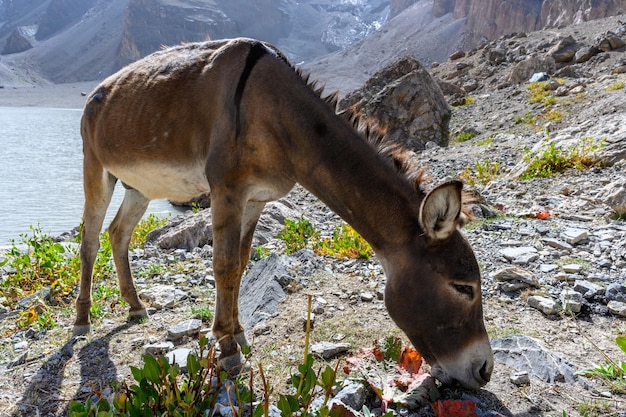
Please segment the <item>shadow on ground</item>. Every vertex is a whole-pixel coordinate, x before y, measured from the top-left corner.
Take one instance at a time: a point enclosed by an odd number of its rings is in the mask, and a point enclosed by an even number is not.
[[[63,392],[63,382],[65,369],[70,362],[79,360],[81,377],[71,401],[85,402],[88,397],[102,388],[110,386],[112,382],[116,381],[117,373],[116,367],[109,355],[110,342],[114,336],[130,328],[136,323],[129,322],[111,329],[107,334],[89,341],[74,354],[75,344],[88,340],[84,337],[73,337],[60,349],[51,354],[41,367],[16,405],[16,410],[10,417],[68,416],[69,404]]]

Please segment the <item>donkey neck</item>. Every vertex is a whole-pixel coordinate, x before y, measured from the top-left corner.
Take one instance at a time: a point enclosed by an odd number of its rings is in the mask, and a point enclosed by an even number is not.
[[[316,196],[356,229],[371,245],[378,252],[404,244],[419,233],[418,212],[422,196],[415,190],[413,184],[379,155],[372,145],[359,135],[350,124],[330,110],[324,111],[312,111],[307,113],[310,117],[308,122],[299,123],[289,134],[294,145],[290,148],[294,151],[297,181]]]

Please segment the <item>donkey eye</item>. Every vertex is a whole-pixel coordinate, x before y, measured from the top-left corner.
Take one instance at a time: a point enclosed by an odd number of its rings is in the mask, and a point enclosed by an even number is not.
[[[472,286],[468,285],[454,284],[450,284],[457,292],[472,299],[474,298],[474,290]]]

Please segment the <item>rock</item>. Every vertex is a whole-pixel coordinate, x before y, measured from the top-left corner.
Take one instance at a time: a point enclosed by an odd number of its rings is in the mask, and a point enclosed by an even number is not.
[[[146,243],[155,245],[161,249],[184,249],[189,251],[197,247],[201,247],[205,245],[212,245],[213,242],[211,212],[210,210],[203,210],[196,213],[190,212],[176,218],[165,225],[150,232],[146,237]]]
[[[546,315],[552,315],[557,314],[560,310],[560,306],[553,300],[545,297],[539,296],[532,296],[528,298],[528,304],[532,307],[539,310]]]
[[[622,180],[618,180],[606,185],[603,189],[603,198],[607,205],[614,211],[617,216],[626,216],[626,183]]]
[[[194,336],[198,335],[200,330],[202,327],[202,321],[198,319],[190,319],[179,323],[169,328],[167,334],[167,339],[173,341],[178,340],[186,336]]]
[[[368,292],[363,292],[365,293],[361,293],[360,296],[361,301],[367,302],[371,302],[374,300],[374,296],[373,294]]]
[[[561,63],[568,62],[572,61],[576,53],[581,47],[574,39],[572,36],[567,36],[559,41],[558,43],[547,52],[547,56],[552,57],[556,63]]]
[[[527,247],[523,246],[521,247],[515,247],[502,249],[499,251],[501,255],[505,257],[507,260],[512,261],[523,256],[531,254],[533,255],[537,253],[537,249],[533,247]]]
[[[437,83],[441,90],[444,96],[451,96],[456,98],[460,98],[464,97],[466,93],[464,89],[452,83],[440,80],[437,80]],[[437,144],[434,141],[433,143]]]
[[[561,233],[561,238],[571,245],[575,245],[589,237],[588,230],[582,229],[569,228]]]
[[[576,280],[573,289],[578,292],[582,294],[584,298],[588,299],[592,298],[598,294],[601,295],[605,293],[605,288],[601,286],[585,280]]]
[[[511,375],[510,380],[514,385],[519,386],[526,385],[530,384],[530,377],[528,372],[526,371],[523,371],[519,372],[514,373],[516,374]]]
[[[346,96],[339,104],[339,109],[352,108],[363,114],[362,123],[371,118],[387,128],[387,135],[390,139],[399,143],[412,150],[423,150],[427,142],[431,141],[443,146],[447,145],[449,140],[449,122],[451,115],[451,110],[445,99],[441,90],[427,70],[413,57],[405,56],[375,74],[362,87]]]
[[[626,304],[625,302],[615,301],[610,301],[607,305],[609,312],[619,317],[623,317],[626,318]]]
[[[143,349],[146,354],[153,356],[157,356],[164,355],[168,352],[174,349],[174,344],[170,341],[163,342],[152,344],[143,345]]]
[[[324,359],[329,359],[334,358],[338,356],[347,352],[352,346],[348,343],[319,342],[312,345],[310,349],[313,354],[321,357]]]
[[[598,44],[597,48],[602,51],[605,52],[621,48],[621,47],[625,46],[625,42],[616,34],[610,31],[603,35]]]
[[[322,264],[310,250],[303,250],[295,254],[278,256],[280,255],[274,254],[253,264],[248,272],[242,279],[239,302],[240,318],[245,329],[253,329],[255,325],[276,314],[278,305],[286,295],[285,288],[294,282],[296,276],[301,277],[309,276],[322,269]]]
[[[542,239],[542,241],[549,246],[550,246],[557,249],[564,250],[572,250],[573,248],[570,244],[561,240],[553,238],[546,238]]]
[[[492,340],[491,344],[494,352],[494,359],[520,372],[525,372],[543,381],[551,383],[558,382],[564,382],[571,383],[576,380],[576,367],[554,353],[546,349],[536,340],[524,335],[517,334],[498,339]]]
[[[574,290],[566,289],[561,292],[560,297],[561,306],[562,306],[564,310],[574,313],[578,313],[581,311],[583,298],[582,294]]]
[[[582,265],[578,264],[566,264],[568,265],[563,265],[563,271],[570,274],[575,274],[579,273],[582,269]]]
[[[530,77],[529,82],[533,83],[537,82],[541,82],[546,81],[550,79],[550,76],[545,72],[538,72],[540,73],[535,73]]]
[[[23,52],[33,47],[37,43],[35,36],[38,26],[21,26],[15,28],[11,33],[7,39],[2,54],[10,54]]]
[[[613,301],[626,302],[626,285],[618,283],[611,283],[606,287],[605,297],[607,301]]]
[[[556,71],[555,60],[551,57],[546,57],[532,56],[516,64],[507,77],[509,81],[519,84],[529,81],[534,74],[552,74]]]
[[[367,391],[364,384],[357,382],[350,382],[341,389],[332,399],[329,404],[331,409],[334,403],[340,403],[346,405],[354,410],[361,410],[366,401],[368,392]]]
[[[261,245],[265,244],[277,235],[284,228],[285,220],[288,219],[293,220],[301,217],[302,213],[294,208],[288,201],[283,199],[278,201],[268,203],[265,207],[260,217],[255,231],[254,244]]]
[[[449,57],[450,60],[453,61],[462,58],[466,56],[466,52],[462,50],[457,50],[456,52],[452,53]]]
[[[586,62],[594,56],[595,56],[599,53],[599,49],[594,46],[587,46],[583,47],[577,51],[574,58],[576,63],[582,63]]]
[[[169,352],[165,355],[170,365],[178,364],[182,372],[186,372],[186,367],[188,355],[194,351],[188,348],[180,348]]]
[[[494,278],[499,281],[503,282],[509,282],[513,281],[521,283],[523,287],[539,287],[539,284],[536,278],[531,272],[521,268],[517,267],[507,267],[498,270],[493,274]]]
[[[170,308],[174,306],[179,302],[187,298],[189,294],[173,286],[167,285],[156,285],[156,286],[140,291],[138,295],[143,300],[158,310],[166,308]]]

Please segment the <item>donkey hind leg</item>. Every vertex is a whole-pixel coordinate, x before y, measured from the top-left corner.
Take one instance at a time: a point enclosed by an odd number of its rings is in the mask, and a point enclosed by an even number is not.
[[[91,295],[93,267],[100,245],[99,238],[106,212],[111,200],[117,179],[113,176],[105,172],[97,162],[88,163],[86,158],[84,172],[85,202],[80,250],[81,273],[79,293],[76,303],[76,318],[73,330],[73,335],[82,335],[90,332],[90,310],[92,302]]]
[[[252,242],[257,223],[266,203],[265,202],[249,201],[245,207],[242,224],[240,251],[240,277],[242,276],[249,262]],[[244,328],[240,321],[238,305],[238,300],[240,289],[241,279],[236,282],[236,288],[234,292],[235,299],[233,303],[234,310],[233,313],[233,320],[235,324],[235,339],[239,346],[250,346],[245,335]]]
[[[221,353],[219,360],[219,364],[222,369],[233,371],[240,370],[243,359],[238,346],[248,344],[244,334],[243,328],[239,322],[237,305],[242,269],[246,265],[249,254],[249,243],[246,249],[242,250],[244,240],[250,242],[252,233],[247,230],[255,225],[262,207],[255,204],[249,206],[243,201],[241,205],[233,203],[232,199],[233,191],[227,190],[228,196],[223,197],[214,189],[211,208],[213,221],[214,249],[213,266],[216,282],[216,289],[217,293],[213,326],[213,333],[220,345]]]
[[[149,204],[149,200],[138,191],[133,188],[126,189],[123,201],[118,211],[109,228],[109,234],[111,243],[111,247],[119,283],[121,296],[130,306],[130,314],[131,318],[142,318],[147,317],[147,312],[144,306],[139,299],[134,285],[129,263],[128,250],[133,230],[145,212]]]

